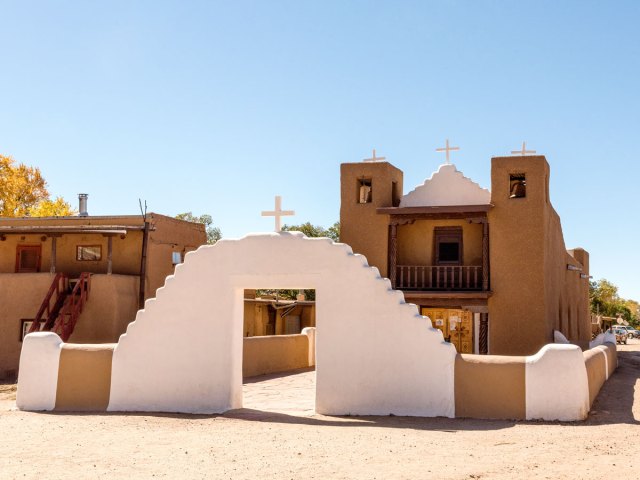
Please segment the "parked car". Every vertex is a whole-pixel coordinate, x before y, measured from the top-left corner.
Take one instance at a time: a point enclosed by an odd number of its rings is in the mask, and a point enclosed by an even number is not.
[[[637,330],[632,328],[627,328],[627,330],[633,338],[640,338],[640,331]]]
[[[625,344],[627,344],[628,334],[627,330],[622,328],[614,328],[614,333],[616,337],[616,343]]]
[[[618,325],[613,328],[615,328],[624,330],[627,332],[628,338],[638,338],[639,335],[640,337],[640,333],[636,330],[629,326]]]

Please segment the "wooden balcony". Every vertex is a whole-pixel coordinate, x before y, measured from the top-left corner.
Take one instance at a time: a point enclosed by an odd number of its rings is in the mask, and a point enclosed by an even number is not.
[[[432,266],[410,265],[396,265],[395,288],[402,290],[445,291],[482,291],[484,282],[483,271],[483,266]]]

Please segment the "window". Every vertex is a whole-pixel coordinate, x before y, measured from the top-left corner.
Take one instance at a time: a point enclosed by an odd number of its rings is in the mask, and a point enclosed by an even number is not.
[[[522,198],[526,197],[526,179],[524,173],[519,173],[515,174],[510,174],[510,198]]]
[[[435,252],[435,261],[436,265],[462,265],[462,227],[436,227],[434,232]]]
[[[362,178],[358,180],[358,203],[362,204],[371,203],[372,201],[372,180],[369,178]]]
[[[40,271],[41,255],[41,245],[18,245],[16,252],[16,265],[15,269],[16,273],[31,273]]]
[[[92,246],[84,245],[78,245],[77,250],[76,261],[97,261],[101,260],[102,254],[102,246],[98,245],[90,245]]]

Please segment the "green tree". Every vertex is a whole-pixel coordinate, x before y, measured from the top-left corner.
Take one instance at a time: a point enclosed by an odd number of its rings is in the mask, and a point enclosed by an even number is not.
[[[614,317],[620,315],[627,321],[634,325],[638,324],[638,303],[633,300],[625,300],[619,296],[617,286],[605,279],[601,279],[597,281],[590,281],[589,288],[590,305],[592,313],[596,313],[607,316]]]
[[[67,216],[75,213],[68,203],[64,201],[61,197],[51,200],[47,189],[47,185],[38,168],[27,166],[23,164],[18,164],[10,157],[0,155],[0,216],[9,217],[17,217],[30,216],[34,217],[45,216]]]
[[[308,237],[328,237],[335,241],[339,241],[340,231],[340,226],[339,222],[335,222],[332,226],[326,229],[322,226],[314,225],[307,221],[306,223],[298,225],[284,225],[281,230],[288,231],[299,231],[303,233]]]
[[[176,215],[175,218],[195,223],[200,223],[205,225],[205,229],[207,237],[207,244],[214,244],[223,237],[221,231],[218,227],[213,227],[213,221],[211,215],[205,214],[198,216],[193,215],[192,212],[187,212]]]

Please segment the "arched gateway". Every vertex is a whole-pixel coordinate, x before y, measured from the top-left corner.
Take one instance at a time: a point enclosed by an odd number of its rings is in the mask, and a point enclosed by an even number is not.
[[[239,240],[224,240],[188,254],[154,299],[148,300],[114,350],[108,411],[167,411],[201,413],[217,413],[242,406],[243,290],[247,288],[315,288],[317,297],[317,358],[316,411],[325,414],[386,414],[454,417],[454,366],[456,352],[417,310],[415,306],[405,303],[402,293],[392,290],[388,280],[381,278],[376,268],[369,267],[364,256],[353,254],[350,247],[325,239],[312,239],[298,233],[252,234]]]

